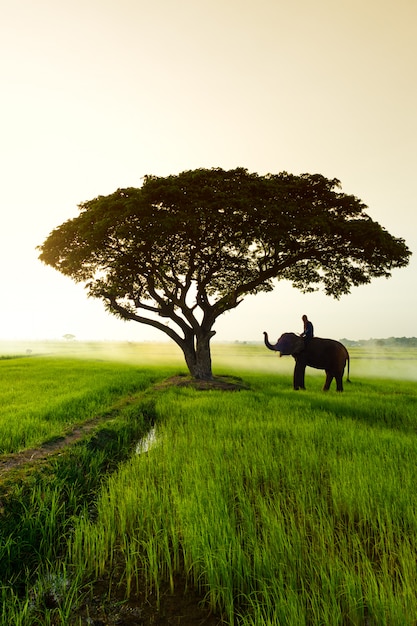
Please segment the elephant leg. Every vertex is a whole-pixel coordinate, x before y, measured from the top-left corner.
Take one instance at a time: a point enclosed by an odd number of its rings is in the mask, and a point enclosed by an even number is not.
[[[337,388],[338,393],[343,391],[343,372],[341,375],[339,374],[335,376]]]
[[[293,386],[294,390],[298,390],[299,388],[296,373],[296,368],[294,368],[293,381]]]
[[[326,378],[325,383],[323,387],[323,391],[328,391],[329,389],[334,376],[333,375],[329,370],[326,370]]]
[[[297,361],[294,370],[293,386],[295,390],[303,389],[304,391],[305,387],[305,371],[306,365]]]

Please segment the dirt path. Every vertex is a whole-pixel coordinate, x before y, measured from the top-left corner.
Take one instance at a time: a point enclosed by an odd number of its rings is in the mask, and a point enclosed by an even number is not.
[[[59,453],[65,448],[77,442],[90,432],[101,422],[107,418],[99,415],[75,427],[66,434],[42,445],[37,448],[27,449],[20,452],[0,455],[0,479],[9,471],[29,463],[38,462]],[[193,380],[188,376],[174,376],[153,386],[155,390],[162,389],[169,386],[177,386],[179,387],[188,386],[201,391],[211,390],[236,391],[247,388],[240,379],[229,376],[218,377],[209,381],[197,381]],[[132,398],[123,398],[116,404],[114,408],[132,401]]]
[[[73,444],[81,439],[95,428],[103,419],[102,417],[95,417],[88,420],[81,425],[74,428],[65,435],[48,442],[37,448],[28,449],[15,453],[0,455],[0,478],[9,471],[23,465],[37,461],[43,460],[55,454],[57,454],[65,448]]]

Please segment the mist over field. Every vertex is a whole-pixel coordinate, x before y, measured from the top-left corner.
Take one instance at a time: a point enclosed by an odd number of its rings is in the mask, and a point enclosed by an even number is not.
[[[28,341],[0,342],[0,358],[6,358],[10,356],[34,356],[49,355],[104,360],[113,360],[130,363],[141,366],[164,364],[178,366],[179,372],[187,372],[182,352],[174,342],[83,342],[74,340],[34,342]],[[347,346],[350,354],[350,377],[352,381],[370,377],[417,380],[417,347],[400,348],[368,343],[364,346]],[[271,353],[261,342],[257,343],[234,342],[226,343],[212,341],[212,358],[214,375],[224,375],[245,370],[274,373],[278,375],[287,374],[291,379],[295,360],[290,356],[280,357],[278,353]],[[324,377],[324,371],[307,368],[306,373],[307,387],[309,377]]]

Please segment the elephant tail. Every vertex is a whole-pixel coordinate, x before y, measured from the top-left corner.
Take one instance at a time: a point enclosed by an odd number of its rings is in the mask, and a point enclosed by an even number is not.
[[[350,376],[349,378],[350,370],[350,356],[348,352],[347,354],[347,375],[346,382],[347,382],[351,383]]]

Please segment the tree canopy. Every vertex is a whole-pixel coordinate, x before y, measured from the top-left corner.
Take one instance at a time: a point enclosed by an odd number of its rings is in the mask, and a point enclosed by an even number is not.
[[[337,298],[350,292],[351,287],[367,283],[374,277],[389,277],[393,268],[406,266],[411,254],[403,239],[392,236],[365,212],[366,206],[357,197],[340,192],[340,181],[317,174],[293,175],[285,172],[261,176],[241,168],[229,170],[214,168],[189,171],[167,177],[145,176],[142,187],[120,189],[107,196],[101,196],[79,204],[79,215],[53,230],[39,249],[42,261],[78,282],[83,282],[89,295],[103,300],[107,309],[117,316],[153,326],[166,334],[180,346],[191,374],[197,378],[211,378],[210,338],[215,334],[213,326],[220,315],[238,305],[245,295],[273,289],[275,279],[287,279],[304,293],[322,288],[327,295]]]

